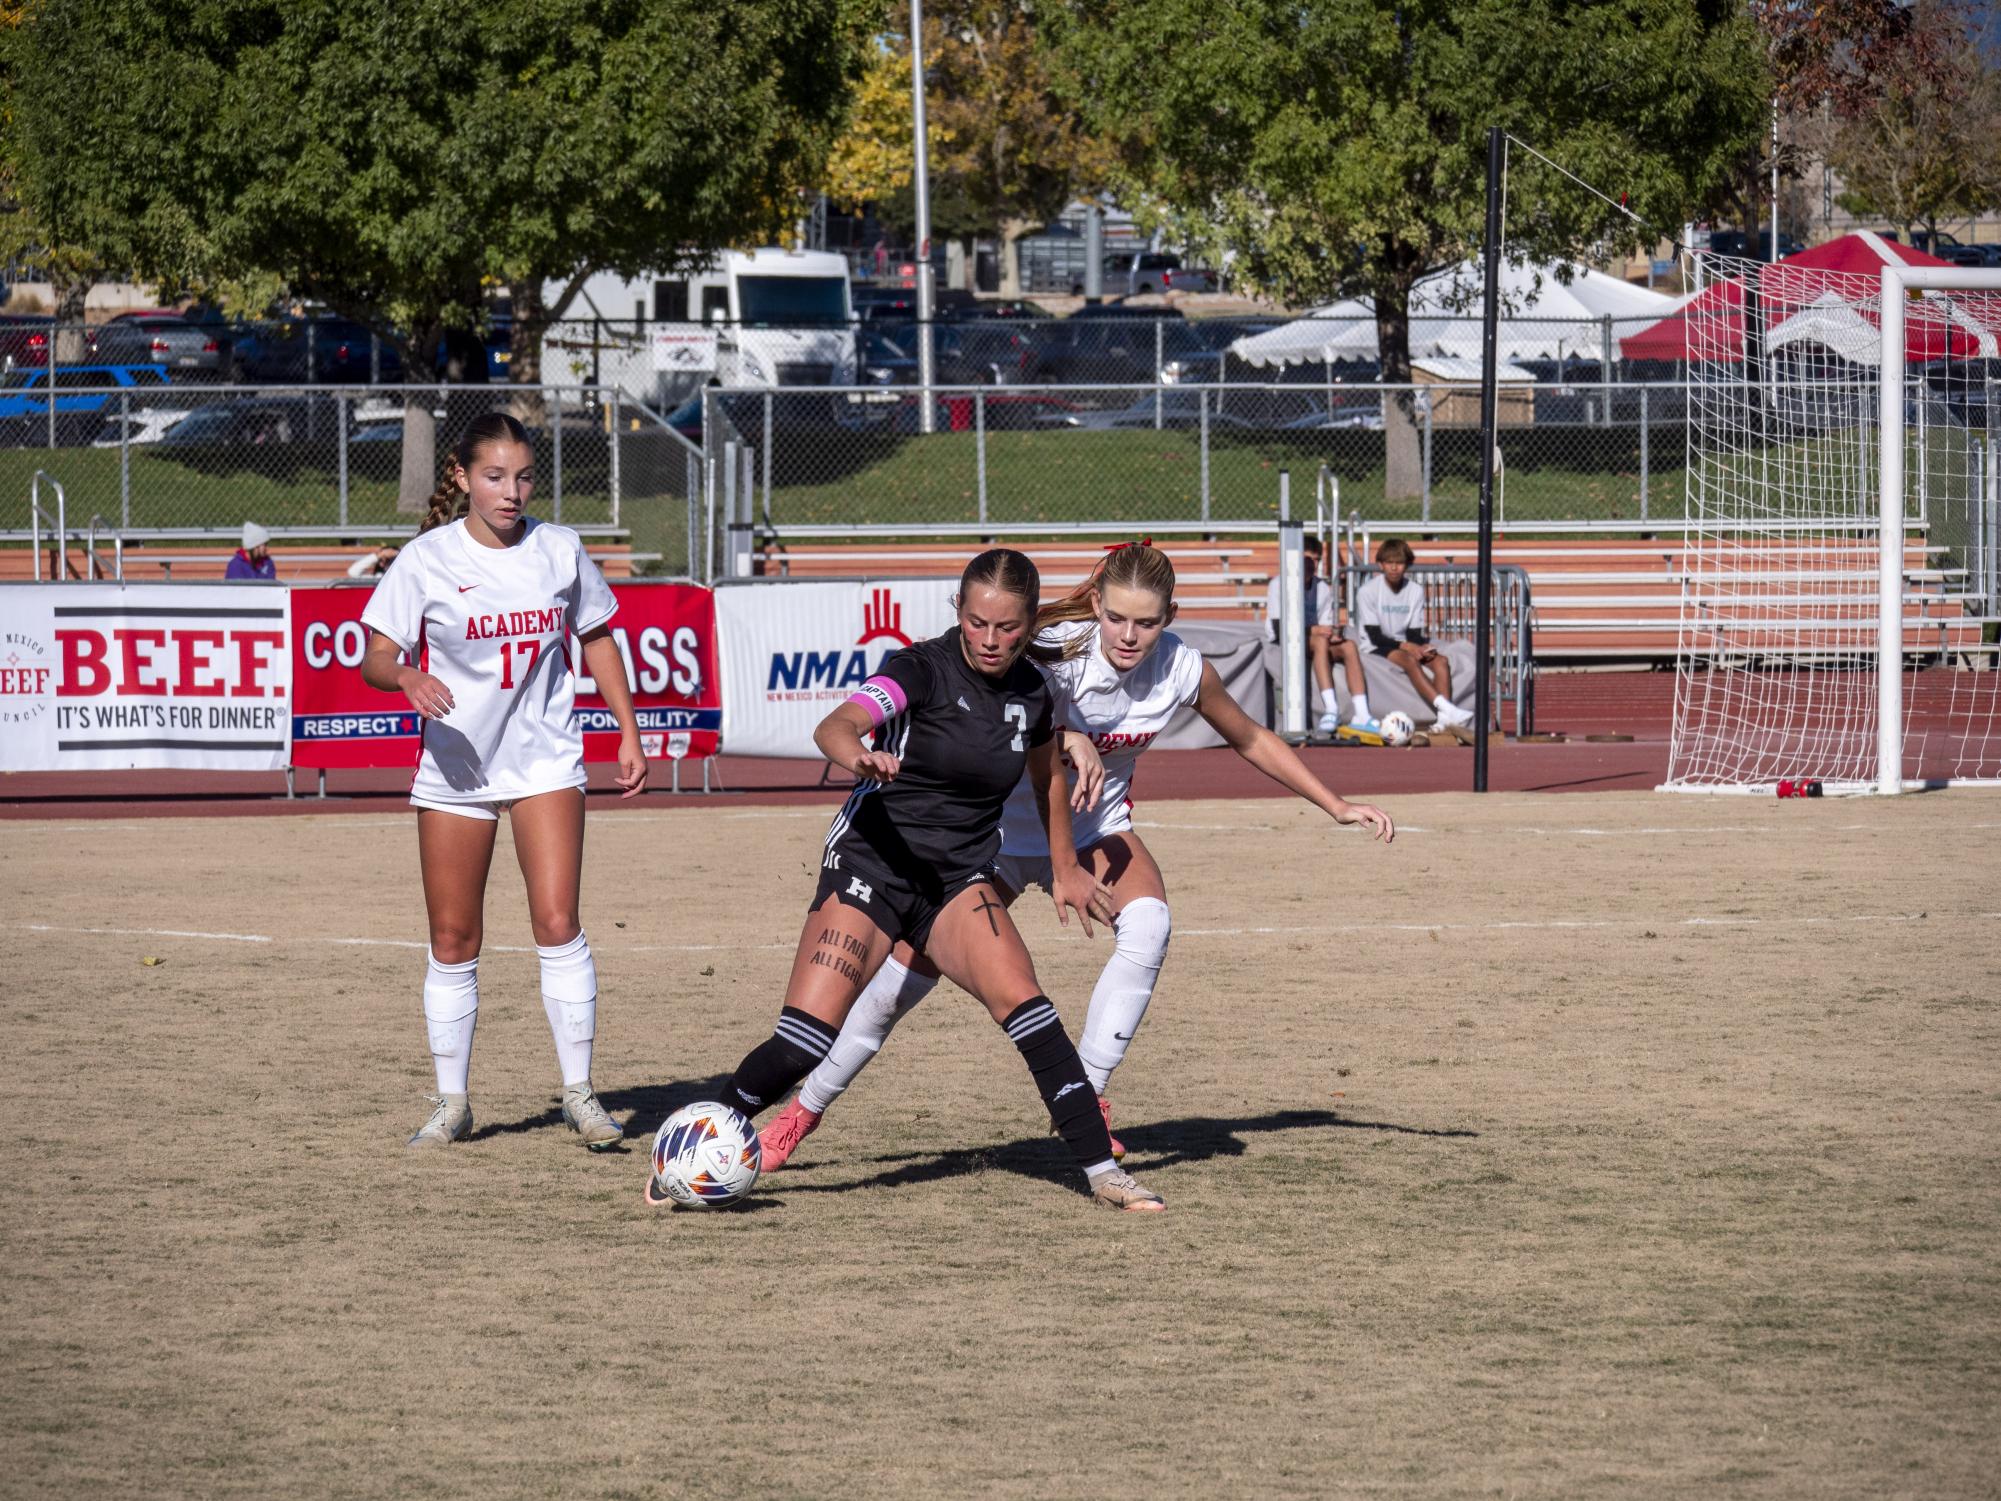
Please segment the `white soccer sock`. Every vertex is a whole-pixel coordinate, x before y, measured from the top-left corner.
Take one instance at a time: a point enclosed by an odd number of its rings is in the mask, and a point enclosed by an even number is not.
[[[895,1024],[936,986],[938,978],[912,971],[893,957],[888,957],[858,997],[831,1049],[803,1083],[798,1097],[802,1107],[817,1114],[825,1111],[846,1089],[875,1056]]]
[[[1354,694],[1351,699],[1353,722],[1365,721],[1371,717],[1367,693]]]
[[[1114,917],[1115,947],[1093,991],[1078,1052],[1094,1089],[1103,1094],[1112,1071],[1121,1063],[1148,1007],[1171,937],[1171,915],[1166,902],[1151,897],[1131,901]]]
[[[1338,700],[1336,690],[1331,687],[1320,690],[1323,711],[1330,714],[1338,712]]]
[[[539,947],[542,995],[566,1088],[590,1082],[596,1015],[597,976],[586,935],[582,933],[564,945]]]
[[[468,1091],[470,1052],[476,1023],[478,958],[446,966],[429,953],[423,992],[423,1008],[439,1094],[464,1096]]]

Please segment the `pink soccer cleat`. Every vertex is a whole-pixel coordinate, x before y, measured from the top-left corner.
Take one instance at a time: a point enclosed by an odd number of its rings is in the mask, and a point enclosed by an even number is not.
[[[1111,1135],[1111,1108],[1108,1100],[1100,1094],[1097,1101],[1108,1132],[1112,1155],[1115,1161],[1122,1161],[1126,1154],[1126,1147],[1115,1135]]]
[[[776,1118],[759,1133],[762,1155],[762,1172],[771,1172],[782,1168],[802,1141],[816,1129],[821,1119],[821,1113],[808,1110],[794,1097]]]

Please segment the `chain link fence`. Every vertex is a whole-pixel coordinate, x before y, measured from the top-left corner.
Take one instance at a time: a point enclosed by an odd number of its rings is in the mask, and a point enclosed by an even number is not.
[[[709,390],[703,413],[710,451],[725,447],[723,512],[750,516],[770,532],[826,527],[1188,522],[1269,524],[1278,518],[1280,471],[1309,487],[1323,471],[1338,485],[1338,510],[1375,522],[1466,522],[1477,515],[1480,446],[1477,384],[1289,385],[965,387],[934,392],[928,434],[921,395],[909,390]],[[1503,523],[1680,520],[1686,461],[1685,387],[1520,383],[1502,388],[1497,518]]]
[[[502,408],[524,418],[538,446],[537,511],[550,519],[592,530],[624,527],[621,462],[630,450],[653,494],[660,488],[646,457],[653,422],[613,389],[484,387],[312,388],[132,380],[115,384],[58,378],[53,404],[41,393],[0,403],[0,494],[24,502],[34,472],[44,470],[63,485],[71,512],[130,532],[234,532],[251,519],[281,534],[390,533],[412,527],[420,516],[398,506],[407,404],[433,414],[438,454],[479,413]],[[17,512],[0,531],[25,531],[26,516]]]

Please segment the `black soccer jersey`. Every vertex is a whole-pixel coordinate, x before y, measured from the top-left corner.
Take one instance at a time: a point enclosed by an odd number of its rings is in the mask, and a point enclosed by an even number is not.
[[[1001,811],[1024,771],[1028,749],[1048,742],[1053,736],[1051,698],[1040,672],[1022,657],[1000,678],[990,678],[966,663],[957,627],[934,639],[920,642],[891,656],[861,691],[883,718],[873,744],[900,757],[900,771],[894,782],[859,789],[836,823],[835,837],[861,838],[894,870],[949,877],[987,867],[998,854]]]

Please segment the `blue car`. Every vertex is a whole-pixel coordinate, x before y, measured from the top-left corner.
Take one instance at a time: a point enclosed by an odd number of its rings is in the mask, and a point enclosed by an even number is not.
[[[56,441],[60,445],[88,444],[121,402],[120,392],[129,390],[147,397],[172,383],[167,368],[157,365],[57,366],[55,383]],[[46,368],[13,370],[0,379],[0,447],[31,446],[48,442],[49,373]]]

